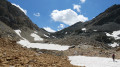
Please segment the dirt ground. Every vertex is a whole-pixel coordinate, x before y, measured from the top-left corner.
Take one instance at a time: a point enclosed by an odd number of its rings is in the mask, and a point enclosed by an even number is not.
[[[25,48],[24,48],[21,46],[17,44],[16,43],[15,41],[11,41],[7,39],[4,39],[0,38],[0,67],[76,67],[78,66],[74,66],[69,63],[71,62],[67,60],[67,57],[64,57],[52,55],[41,53],[37,53],[29,49]]]
[[[120,59],[120,48],[116,48],[112,49],[113,48],[109,49],[106,49],[98,47],[94,47],[89,45],[80,45],[82,46],[77,46],[68,50],[64,51],[63,54],[66,55],[70,56],[77,55],[89,56],[98,57],[103,57],[112,58],[112,54],[114,53],[116,57],[116,59]]]
[[[12,41],[7,39],[4,39],[0,38],[0,67],[77,67],[79,66],[74,66],[70,64],[70,60],[69,62],[67,56],[81,55],[85,56],[89,56],[104,57],[111,57],[114,52],[116,54],[116,58],[119,59],[120,59],[120,48],[116,48],[107,50],[108,49],[102,49],[98,47],[94,47],[89,45],[77,46],[76,46],[73,48],[71,48],[65,51],[60,52],[58,51],[53,51],[41,50],[37,52],[33,51],[33,49],[29,49],[21,46],[21,45],[16,44],[16,41]]]

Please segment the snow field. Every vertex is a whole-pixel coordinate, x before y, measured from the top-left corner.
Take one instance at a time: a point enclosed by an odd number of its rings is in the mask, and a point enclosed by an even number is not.
[[[106,35],[112,37],[116,40],[120,39],[120,30],[116,31],[112,31],[114,32],[112,34],[106,33]],[[115,42],[111,44],[108,44],[109,46],[114,47],[119,46],[119,44]]]
[[[70,56],[68,57],[71,62],[70,63],[74,65],[80,66],[93,67],[120,67],[120,60],[115,60],[115,62],[113,62],[112,58],[108,58],[98,57],[93,57],[79,56]]]
[[[19,30],[15,30],[16,33],[22,38],[24,39],[17,42],[17,43],[22,45],[23,47],[32,48],[44,49],[51,50],[55,50],[62,51],[66,50],[71,46],[62,46],[57,44],[53,44],[41,43],[31,43],[26,39],[24,38],[20,35],[21,31]],[[34,39],[38,41],[38,40],[42,40],[37,34],[33,33],[30,35],[35,38]]]
[[[30,43],[29,41],[25,40],[21,40],[16,43],[18,43],[25,47],[30,48],[36,48],[40,49],[53,50],[63,51],[68,49],[70,47],[68,46],[63,46],[56,44],[52,44],[40,43]]]

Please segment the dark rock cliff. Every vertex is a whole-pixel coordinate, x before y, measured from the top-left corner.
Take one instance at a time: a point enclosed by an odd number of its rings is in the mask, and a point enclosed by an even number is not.
[[[9,30],[13,30],[11,31],[6,31],[9,32],[8,34],[1,35],[3,34],[1,32],[0,35],[5,37],[9,35],[10,32],[11,33],[15,35],[10,36],[12,37],[12,39],[16,38],[20,39],[20,37],[13,31],[15,30],[20,30],[21,32],[21,36],[29,40],[30,41],[34,41],[34,38],[30,36],[32,32],[33,34],[35,30],[39,36],[44,37],[44,34],[48,35],[48,32],[41,28],[40,28],[29,19],[29,17],[28,17],[24,14],[25,13],[20,10],[20,9],[13,5],[9,2],[6,0],[0,0],[0,22],[1,20],[0,24],[4,24],[4,28],[7,28]],[[0,31],[3,32],[1,31],[7,32],[1,27],[0,26],[1,30]]]

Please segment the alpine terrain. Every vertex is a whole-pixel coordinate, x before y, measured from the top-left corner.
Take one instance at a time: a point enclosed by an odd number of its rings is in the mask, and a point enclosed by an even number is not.
[[[51,33],[42,28],[40,28],[30,20],[24,12],[16,6],[6,0],[0,0],[0,67],[119,67],[120,65],[120,5],[116,4],[110,7],[91,20],[84,22],[80,21],[68,27],[54,33]],[[112,57],[111,59],[112,54],[115,54],[115,62],[113,62]]]

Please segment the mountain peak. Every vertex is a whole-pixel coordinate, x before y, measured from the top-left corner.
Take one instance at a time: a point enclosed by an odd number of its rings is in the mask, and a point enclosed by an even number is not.
[[[10,39],[19,40],[17,39],[13,39],[15,38],[19,38],[20,39],[15,32],[15,30],[20,30],[21,32],[22,37],[23,37],[29,40],[29,41],[33,41],[35,39],[29,35],[33,34],[31,33],[38,32],[37,34],[40,36],[44,36],[46,34],[47,36],[48,32],[40,28],[29,19],[30,18],[26,16],[24,12],[14,5],[13,5],[9,2],[6,0],[0,0],[0,25],[1,23],[0,28],[1,30],[0,31],[0,35],[6,37],[13,37]],[[1,31],[3,30],[5,30],[5,31]],[[2,33],[4,32],[4,34]]]
[[[114,5],[108,8],[105,12],[110,12],[115,10],[120,9],[120,4],[114,4]]]

